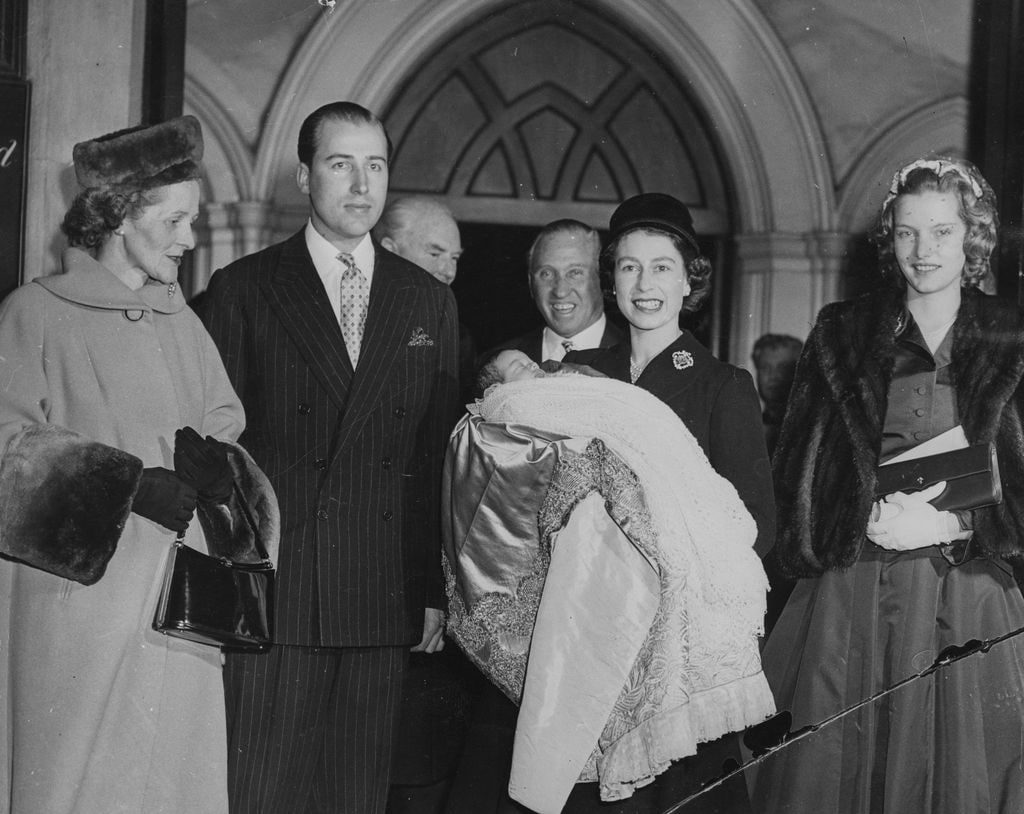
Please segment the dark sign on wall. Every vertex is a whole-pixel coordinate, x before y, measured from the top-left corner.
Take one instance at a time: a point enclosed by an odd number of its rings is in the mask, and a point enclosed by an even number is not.
[[[27,171],[27,145],[29,102],[29,85],[23,79],[0,79],[0,298],[4,297],[22,281],[26,175]]]

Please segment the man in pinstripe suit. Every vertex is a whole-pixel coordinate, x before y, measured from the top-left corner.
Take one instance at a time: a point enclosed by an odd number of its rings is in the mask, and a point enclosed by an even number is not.
[[[358,104],[339,102],[319,108],[301,125],[297,182],[311,203],[307,227],[286,241],[239,260],[213,275],[203,307],[205,320],[246,409],[248,429],[241,440],[273,482],[281,506],[282,536],[275,607],[275,646],[266,654],[228,654],[225,666],[229,739],[229,794],[233,814],[300,812],[384,812],[404,667],[409,649],[432,652],[443,646],[443,592],[438,521],[440,472],[446,439],[457,413],[457,313],[451,290],[416,267],[374,244],[368,233],[380,215],[387,192],[390,145],[382,123]],[[361,294],[345,289],[355,273],[364,292],[361,337],[351,328]]]

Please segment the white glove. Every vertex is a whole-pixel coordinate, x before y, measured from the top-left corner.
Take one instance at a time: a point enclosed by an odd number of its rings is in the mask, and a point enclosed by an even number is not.
[[[899,492],[888,495],[874,506],[871,521],[867,524],[866,534],[873,543],[887,549],[895,551],[907,551],[950,542],[952,537],[950,518],[956,519],[948,512],[938,510],[927,501],[942,493],[946,485],[944,481],[927,489],[910,494]]]

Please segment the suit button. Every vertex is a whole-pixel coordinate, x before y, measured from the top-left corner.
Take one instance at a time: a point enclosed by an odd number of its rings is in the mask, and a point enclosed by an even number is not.
[[[392,510],[386,510],[382,513],[382,517],[384,521],[390,521],[393,516]]]
[[[311,406],[306,403],[298,403],[297,410],[300,415],[308,415],[311,411]]]
[[[913,436],[916,440],[920,441],[924,440],[927,436],[927,432],[923,431],[914,431]]]
[[[326,521],[328,518],[328,512],[323,509],[318,510],[316,515],[318,520],[322,521]]]
[[[314,465],[316,469],[322,471],[327,469],[327,460],[323,458],[315,459]]]
[[[403,418],[406,413],[405,409],[401,407],[397,407],[394,411],[395,417],[399,418]]]
[[[384,457],[381,461],[381,466],[385,469],[390,469],[392,463],[390,457]]]
[[[918,386],[915,390],[916,393],[920,395],[925,395],[928,389],[924,386]]]
[[[914,414],[918,417],[921,417],[925,415],[925,410],[922,408],[918,408],[914,410]]]

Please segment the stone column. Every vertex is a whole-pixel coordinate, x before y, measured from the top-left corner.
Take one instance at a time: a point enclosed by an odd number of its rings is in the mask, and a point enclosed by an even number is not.
[[[810,303],[814,317],[823,305],[843,298],[841,271],[850,235],[837,232],[818,232],[806,235],[807,252],[810,262],[811,284]]]
[[[269,217],[272,211],[270,205],[264,201],[239,201],[233,205],[237,226],[240,236],[240,256],[246,255],[262,249],[272,241],[266,239],[266,235]]]
[[[764,333],[787,333],[804,340],[821,306],[840,297],[840,271],[846,240],[846,235],[832,232],[818,232],[806,234],[766,233],[738,235],[737,244],[732,327],[730,341],[734,363],[750,365],[749,353],[756,339]]]
[[[78,190],[72,166],[72,147],[76,142],[138,123],[141,116],[145,10],[143,0],[92,0],[87,4],[36,2],[28,3],[27,77],[32,85],[26,204],[25,250],[25,281],[55,271],[64,242],[58,227],[69,204]]]
[[[733,316],[730,343],[734,363],[750,365],[749,352],[757,338],[766,332],[784,332],[803,337],[807,331],[809,261],[803,236],[783,233],[759,233],[737,235],[736,266],[734,280]]]

